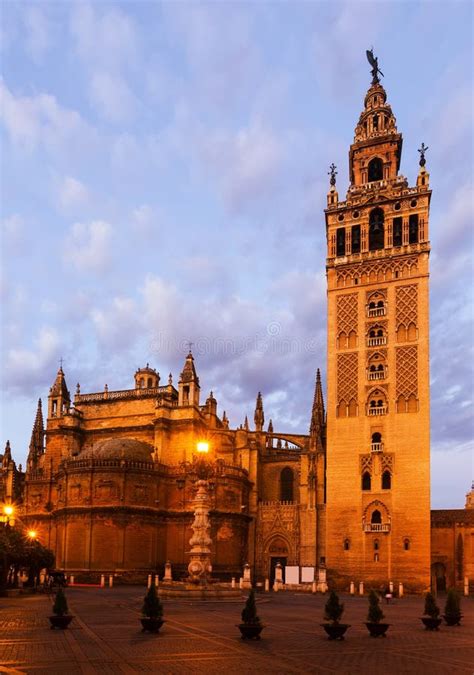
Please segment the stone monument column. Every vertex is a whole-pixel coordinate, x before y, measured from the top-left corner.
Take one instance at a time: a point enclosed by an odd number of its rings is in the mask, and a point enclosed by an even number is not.
[[[212,542],[209,532],[210,528],[209,512],[210,506],[210,501],[208,492],[209,482],[201,479],[196,482],[197,491],[194,501],[194,521],[192,525],[193,534],[189,542],[191,547],[189,555],[191,560],[188,565],[189,579],[192,583],[202,583],[206,582],[212,570],[210,546]]]

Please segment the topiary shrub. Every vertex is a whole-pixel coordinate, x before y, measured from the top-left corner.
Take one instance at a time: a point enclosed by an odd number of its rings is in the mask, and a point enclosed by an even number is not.
[[[456,589],[450,588],[448,591],[445,607],[444,614],[445,619],[449,625],[459,624],[461,618],[460,603],[460,598],[459,594]]]
[[[146,617],[153,619],[161,619],[163,615],[163,606],[157,593],[156,586],[152,583],[144,598],[142,609],[142,614]]]
[[[369,607],[367,617],[367,622],[378,624],[384,617],[383,611],[380,607],[380,601],[379,597],[375,591],[371,590],[368,597]]]
[[[425,596],[425,600],[424,615],[429,616],[433,618],[438,618],[440,611],[439,607],[437,606],[435,598],[432,593],[428,592]]]
[[[241,618],[243,623],[248,624],[257,624],[261,622],[257,614],[256,604],[255,599],[255,594],[253,589],[251,589],[244,608],[241,613]]]
[[[339,602],[338,595],[333,591],[331,591],[330,595],[325,605],[324,614],[324,620],[330,621],[334,624],[338,624],[343,614],[344,610],[344,604]]]
[[[57,592],[55,597],[55,601],[53,607],[53,613],[57,616],[63,616],[68,614],[68,606],[66,597],[62,588],[59,588]]]

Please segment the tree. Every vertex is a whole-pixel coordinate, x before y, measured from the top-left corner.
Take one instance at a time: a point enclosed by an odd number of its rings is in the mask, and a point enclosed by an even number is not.
[[[63,616],[68,614],[68,606],[66,597],[62,588],[59,588],[57,592],[55,597],[55,601],[53,607],[53,614],[59,616]]]
[[[334,624],[338,624],[341,618],[344,611],[344,604],[339,602],[338,596],[335,591],[331,591],[330,595],[326,603],[324,612],[324,616],[325,620],[330,621]]]
[[[375,591],[371,590],[368,597],[369,605],[367,620],[369,623],[373,623],[378,624],[384,617],[383,611],[380,607],[380,601],[379,597]]]
[[[438,618],[440,611],[439,607],[437,606],[435,598],[432,593],[428,592],[425,597],[424,615],[429,616],[433,618]]]
[[[144,601],[142,608],[142,614],[146,617],[153,619],[161,619],[163,614],[163,607],[158,595],[154,584],[151,584],[145,596]]]
[[[253,589],[251,589],[245,605],[243,610],[241,614],[242,622],[246,624],[257,624],[261,622],[257,614],[256,604],[255,599],[255,594]]]

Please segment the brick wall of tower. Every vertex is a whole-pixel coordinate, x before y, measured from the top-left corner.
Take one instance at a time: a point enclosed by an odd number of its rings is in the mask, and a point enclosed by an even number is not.
[[[407,589],[420,591],[428,588],[430,581],[430,522],[429,357],[428,242],[429,174],[421,168],[416,187],[411,189],[404,177],[398,175],[386,149],[396,143],[401,151],[401,136],[387,129],[386,138],[364,131],[365,120],[373,114],[371,99],[384,91],[379,85],[369,91],[350,155],[352,183],[345,201],[339,201],[334,186],[330,191],[326,210],[328,307],[327,492],[327,560],[329,577],[338,587],[347,588],[350,582],[364,581],[377,587],[390,581],[403,582]],[[375,156],[390,162],[393,170],[378,180],[369,181],[366,169]],[[377,244],[370,223],[378,212],[383,212],[383,233]],[[410,224],[418,223],[415,237]]]

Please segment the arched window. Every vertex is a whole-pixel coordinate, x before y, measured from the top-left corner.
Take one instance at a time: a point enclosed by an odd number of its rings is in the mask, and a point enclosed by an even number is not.
[[[293,492],[294,474],[291,468],[286,467],[281,471],[280,478],[280,501],[293,501]]]
[[[369,250],[378,250],[384,248],[384,214],[383,210],[379,208],[376,208],[371,211],[369,218]]]
[[[345,551],[350,550],[350,543],[349,539],[345,539],[343,545],[343,547]]]
[[[372,434],[372,443],[381,443],[382,441],[382,434],[378,432],[376,432]]]
[[[371,477],[370,473],[367,471],[363,473],[362,478],[362,490],[367,491],[371,490]]]
[[[409,217],[409,243],[411,244],[418,243],[419,224],[418,223],[418,214],[411,214]]]
[[[378,539],[375,539],[373,543],[373,547],[375,551],[378,551],[379,549],[379,543]]]
[[[391,475],[390,471],[386,470],[385,470],[382,475],[382,489],[386,490],[391,489]]]
[[[371,524],[381,524],[382,522],[381,512],[377,509],[373,511],[371,517]]]
[[[143,376],[141,379],[140,377],[139,385],[140,383],[140,388],[143,389],[145,385]]]
[[[381,180],[383,179],[383,161],[377,157],[372,159],[369,163],[368,168],[368,181],[371,182]]]
[[[148,388],[152,388],[152,378],[148,378]]]
[[[407,552],[410,548],[410,540],[407,538],[405,538],[403,544],[405,552],[406,550]]]

